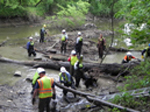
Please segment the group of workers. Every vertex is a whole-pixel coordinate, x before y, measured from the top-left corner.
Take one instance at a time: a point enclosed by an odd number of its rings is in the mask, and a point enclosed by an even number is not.
[[[77,55],[80,56],[81,55],[81,51],[83,42],[83,39],[81,35],[81,32],[78,32],[76,41],[75,46],[75,50]],[[65,53],[64,54],[66,53],[66,49],[68,40],[68,36],[65,29],[62,30],[61,43],[61,53]]]
[[[127,54],[124,56],[124,59],[122,60],[122,63],[129,63],[131,61],[131,59],[137,59],[140,60],[138,58],[134,57],[131,52],[127,52]],[[141,57],[142,59],[144,59],[144,57],[145,57],[145,59],[150,58],[150,43],[148,44],[148,47],[143,50],[142,50]],[[145,56],[144,56],[145,55]]]
[[[86,80],[87,77],[86,77],[84,73],[83,56],[81,53],[81,51],[83,43],[83,37],[81,36],[81,32],[78,32],[75,46],[74,50],[71,51],[71,54],[68,60],[70,63],[70,71],[68,72],[65,67],[61,67],[60,69],[59,78],[59,82],[64,84],[64,86],[69,87],[73,88],[71,89],[76,89],[77,86],[78,88],[80,84],[80,80],[82,79]],[[35,98],[38,93],[39,97],[39,107],[38,105],[39,112],[44,112],[45,107],[46,109],[46,111],[49,112],[50,110],[49,103],[50,105],[51,98],[55,99],[56,98],[55,83],[54,79],[47,76],[46,75],[46,71],[42,68],[38,67],[40,68],[37,68],[36,72],[33,78],[32,85],[33,89],[31,93],[33,94],[32,103],[33,105],[35,102]],[[101,33],[100,36],[98,39],[98,43],[97,45],[99,54],[99,58],[102,58],[103,56],[103,51],[105,50],[106,46],[106,41],[104,37],[103,37]],[[65,30],[62,30],[61,43],[61,53],[66,53],[66,48],[68,40],[68,36]],[[29,37],[29,41],[27,44],[27,48],[29,58],[33,53],[33,56],[36,56],[33,39],[32,37]],[[131,59],[139,59],[135,57],[134,57],[131,52],[127,52],[127,53],[124,58],[123,57],[122,63],[127,63],[131,61]],[[144,53],[146,53],[145,57],[150,57],[150,45],[149,43],[149,47],[145,48],[142,52],[142,58],[144,58]],[[40,35],[41,33],[40,43],[43,43],[44,41],[44,34],[46,34],[45,27],[46,29],[46,25],[44,25],[40,32],[41,32]],[[67,90],[63,89],[63,95],[66,96],[67,94]],[[76,94],[74,94],[74,97],[76,97]],[[75,78],[75,82],[74,80]]]
[[[50,112],[50,108],[49,103],[50,105],[51,98],[54,99],[56,98],[55,83],[54,79],[47,76],[46,77],[46,72],[43,68],[39,67],[37,69],[32,81],[32,88],[31,94],[33,94],[32,101],[33,106],[35,102],[35,98],[38,93],[39,97],[39,102],[38,106],[39,112],[44,112],[44,109],[46,109],[46,112]],[[65,67],[61,67],[60,69],[59,78],[59,82],[63,84],[63,85],[67,87],[71,87],[72,89],[76,89],[76,87],[79,87],[80,79],[83,78],[84,80],[83,66],[82,62],[83,58],[82,54],[79,59],[77,58],[71,58],[78,55],[73,54],[76,52],[73,50],[70,57],[70,63],[72,63],[74,64],[71,64],[70,69],[76,71],[71,73],[74,73],[72,74],[71,74],[67,71]],[[66,96],[68,91],[65,89],[63,89],[63,94],[65,98]],[[76,83],[76,85],[73,79],[73,75],[75,77]],[[74,94],[74,97],[76,97],[76,94]],[[72,67],[73,65],[73,69]]]

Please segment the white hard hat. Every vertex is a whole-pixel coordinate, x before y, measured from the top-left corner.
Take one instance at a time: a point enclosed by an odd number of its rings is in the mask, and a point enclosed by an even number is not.
[[[41,73],[44,72],[46,71],[42,68],[38,68],[37,71],[39,75]]]
[[[81,32],[78,32],[78,35],[81,35]]]
[[[77,53],[75,52],[77,51],[73,50],[71,51],[71,55],[73,55]]]
[[[127,55],[130,56],[132,55],[131,52],[127,52]]]
[[[62,32],[66,32],[64,28],[62,31]]]
[[[29,37],[30,40],[34,39],[32,38],[34,37]]]
[[[65,67],[61,67],[60,70],[60,72],[65,73],[63,72],[67,72],[66,71]]]

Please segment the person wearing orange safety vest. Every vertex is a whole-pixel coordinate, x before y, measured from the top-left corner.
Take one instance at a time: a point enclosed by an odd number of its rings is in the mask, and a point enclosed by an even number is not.
[[[34,105],[35,101],[35,97],[38,92],[39,94],[39,104],[38,106],[39,112],[44,112],[44,111],[46,107],[46,112],[50,112],[50,108],[49,105],[52,97],[54,100],[56,97],[55,89],[54,84],[54,79],[46,76],[45,74],[46,74],[45,70],[43,68],[39,68],[41,69],[38,69],[38,73],[40,77],[40,79],[38,79],[34,89],[35,89],[34,92],[32,100],[32,104]]]
[[[129,52],[127,52],[126,56],[125,54],[123,61],[122,59],[122,63],[130,63],[128,62],[132,60],[130,59],[136,59],[136,57],[132,56],[133,55]]]
[[[62,30],[61,43],[61,52],[62,54],[64,51],[64,55],[66,52],[66,48],[68,39],[68,35],[67,35],[65,30]]]
[[[77,60],[78,62],[78,56],[77,58],[76,52],[77,51],[73,50],[71,51],[71,55],[68,59],[68,60],[70,63],[70,72],[71,76],[74,76],[74,65],[76,62]]]

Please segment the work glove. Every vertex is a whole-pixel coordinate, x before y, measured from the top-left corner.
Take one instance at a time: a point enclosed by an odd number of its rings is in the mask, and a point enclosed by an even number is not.
[[[35,102],[35,98],[32,98],[32,104],[33,106]]]
[[[144,57],[142,54],[141,58],[143,59]]]
[[[52,99],[56,100],[54,99],[56,99],[56,94],[53,94]]]

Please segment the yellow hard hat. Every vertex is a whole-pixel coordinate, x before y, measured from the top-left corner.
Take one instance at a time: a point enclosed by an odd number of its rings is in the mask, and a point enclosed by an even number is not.
[[[44,27],[46,27],[45,23],[43,26]]]

